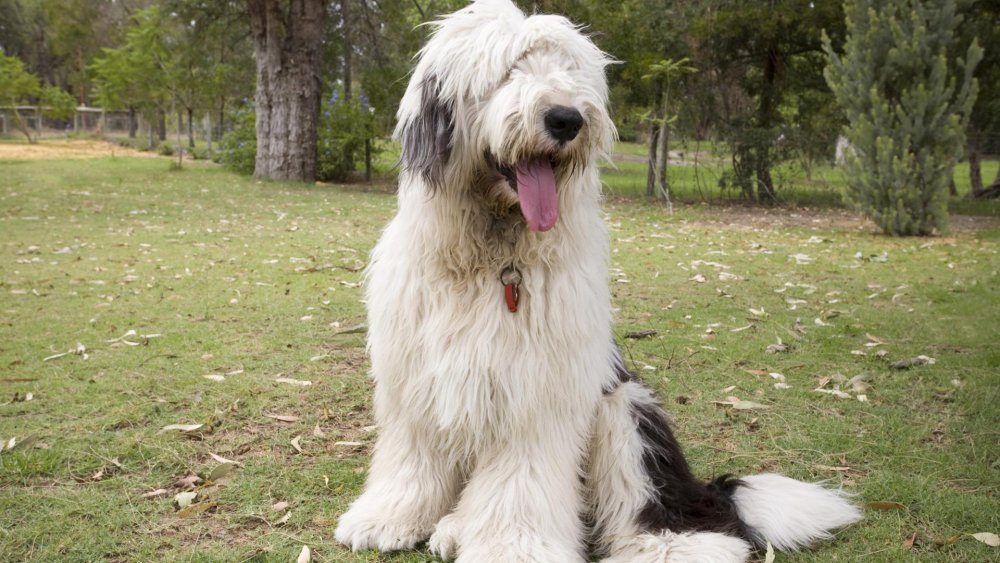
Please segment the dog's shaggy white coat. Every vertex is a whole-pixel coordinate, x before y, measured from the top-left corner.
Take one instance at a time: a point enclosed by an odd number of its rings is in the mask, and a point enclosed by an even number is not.
[[[435,33],[422,51],[400,108],[397,134],[404,147],[397,213],[375,247],[367,273],[368,345],[375,385],[374,409],[379,431],[365,490],[339,521],[335,538],[353,549],[406,550],[425,540],[436,554],[463,562],[577,562],[586,560],[588,545],[611,562],[744,561],[752,548],[746,539],[713,531],[648,529],[637,515],[653,496],[654,485],[642,461],[648,447],[636,426],[636,408],[658,408],[650,391],[635,380],[623,380],[613,339],[608,273],[608,236],[600,208],[599,160],[607,156],[615,135],[607,110],[606,56],[565,18],[543,15],[526,17],[507,0],[481,0],[435,24]],[[857,510],[836,492],[776,475],[749,476],[731,497],[753,540],[793,550],[859,518]],[[553,225],[527,221],[519,208],[522,175],[552,163],[559,217]],[[576,108],[584,122],[578,134],[568,142],[554,139],[544,120],[552,107]],[[509,267],[521,273],[519,310],[509,313],[500,274]]]

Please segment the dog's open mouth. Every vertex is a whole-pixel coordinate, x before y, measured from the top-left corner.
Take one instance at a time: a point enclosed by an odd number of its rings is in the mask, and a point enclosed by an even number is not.
[[[528,226],[532,231],[541,232],[547,231],[554,226],[558,218],[558,202],[553,160],[547,155],[542,155],[524,158],[515,164],[502,164],[488,154],[488,160],[507,181],[510,186],[517,194],[522,214]]]

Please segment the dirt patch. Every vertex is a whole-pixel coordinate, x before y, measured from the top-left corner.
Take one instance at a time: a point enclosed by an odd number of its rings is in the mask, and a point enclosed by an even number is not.
[[[97,140],[44,140],[33,144],[11,143],[0,143],[0,160],[40,160],[100,158],[118,156],[160,158],[156,153],[144,152],[119,146],[109,142]]]

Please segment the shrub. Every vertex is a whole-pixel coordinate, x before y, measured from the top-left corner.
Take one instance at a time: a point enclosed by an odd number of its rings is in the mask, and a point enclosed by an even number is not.
[[[224,134],[220,142],[220,148],[215,154],[216,161],[236,172],[249,175],[254,172],[256,149],[257,145],[256,141],[255,114],[252,105],[246,105],[231,116],[230,123],[234,125],[230,131]]]
[[[846,134],[853,148],[846,164],[848,180],[847,199],[891,235],[927,235],[942,231],[947,225],[947,196],[953,168],[964,146],[964,130],[977,92],[973,71],[983,52],[974,41],[968,48],[964,59],[949,60],[957,26],[962,22],[953,0],[890,0],[876,10],[868,1],[850,0],[845,5],[848,35],[843,54],[834,53],[829,38],[824,39],[829,61],[825,76],[848,120]]]

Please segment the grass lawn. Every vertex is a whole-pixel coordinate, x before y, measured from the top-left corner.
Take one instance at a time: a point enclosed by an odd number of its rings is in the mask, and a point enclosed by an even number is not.
[[[358,284],[368,251],[395,207],[393,196],[356,187],[258,182],[199,161],[173,172],[165,159],[108,158],[88,160],[0,161],[0,441],[0,561],[292,561],[307,544],[318,561],[434,561],[427,552],[351,554],[332,541],[335,519],[359,493],[374,437],[362,334],[349,330],[365,319]],[[778,555],[777,562],[898,561],[915,553],[921,561],[989,561],[1000,553],[969,534],[1000,531],[1000,228],[993,219],[957,220],[949,237],[887,240],[850,212],[683,205],[671,217],[660,207],[613,196],[607,206],[613,245],[611,282],[618,311],[616,329],[633,366],[664,398],[698,475],[771,471],[848,488],[866,508],[866,520],[809,552]],[[897,371],[890,363],[923,355],[935,362]],[[198,493],[190,507],[177,511],[175,496],[188,490]],[[633,341],[624,335],[649,328],[657,335]],[[169,425],[201,425],[190,431],[162,430]],[[733,408],[734,399],[749,401],[750,409]]]

